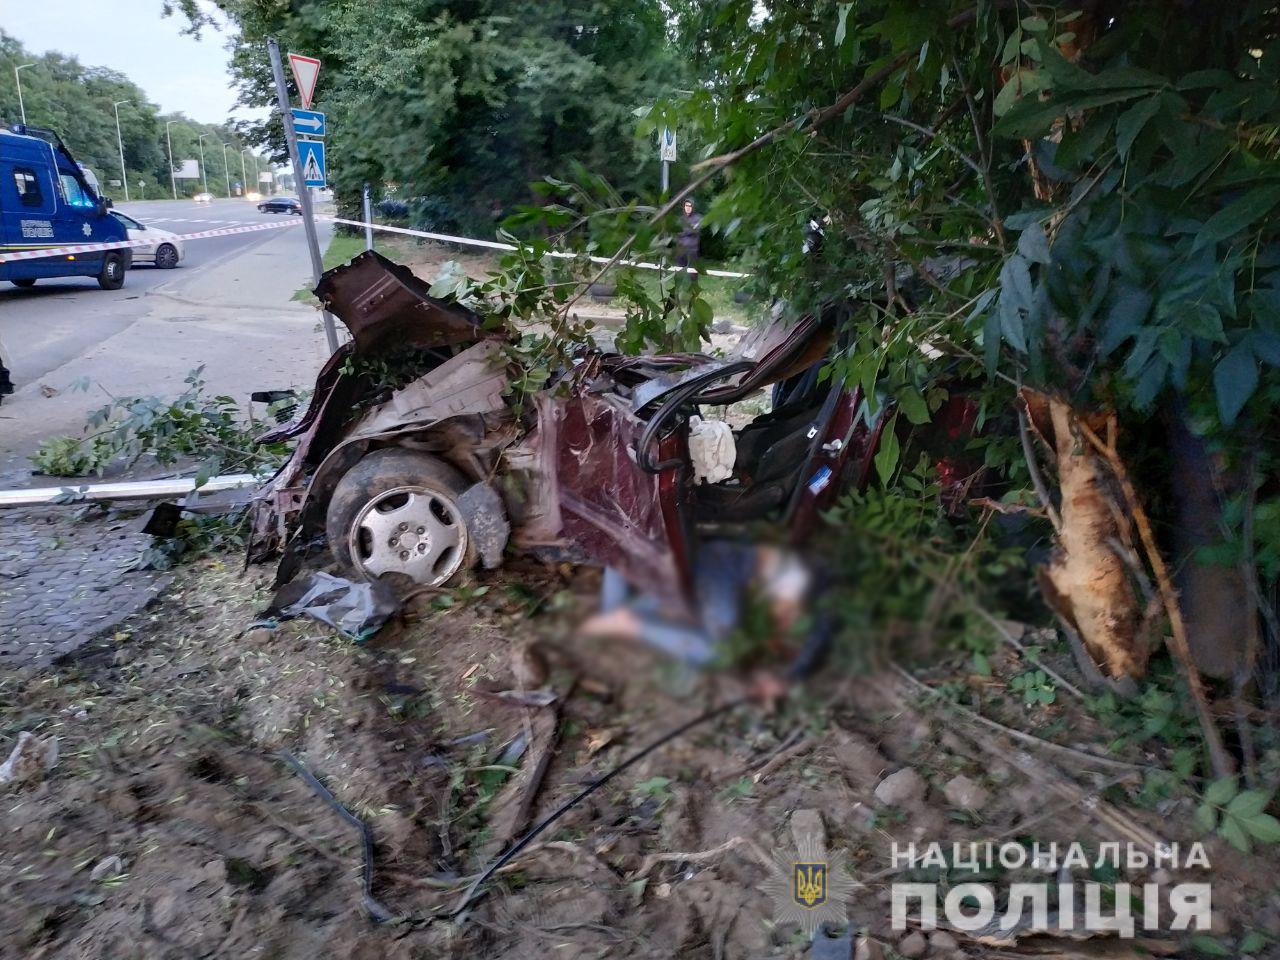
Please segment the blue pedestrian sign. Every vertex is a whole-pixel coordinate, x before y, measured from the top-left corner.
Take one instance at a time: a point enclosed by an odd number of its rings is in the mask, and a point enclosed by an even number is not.
[[[305,186],[322,188],[326,186],[325,147],[323,141],[313,140],[297,140],[301,170],[301,179]]]
[[[291,112],[295,129],[298,134],[306,136],[322,137],[326,135],[325,113],[318,111],[314,111],[297,108],[291,108]]]

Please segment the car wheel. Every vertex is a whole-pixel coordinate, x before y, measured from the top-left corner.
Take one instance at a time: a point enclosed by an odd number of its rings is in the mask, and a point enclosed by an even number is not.
[[[159,246],[155,255],[155,264],[157,268],[166,269],[173,269],[178,265],[179,259],[177,249],[171,244],[166,243]]]
[[[458,500],[469,484],[461,473],[437,458],[415,451],[393,448],[372,452],[348,471],[337,484],[326,512],[326,532],[333,557],[349,575],[368,580],[388,573],[398,573],[426,586],[440,586],[475,563],[476,555]]]
[[[10,281],[17,287],[22,288],[30,288],[34,286],[36,282],[36,278],[21,278]]]
[[[125,278],[125,266],[123,256],[117,251],[110,251],[105,254],[101,270],[97,277],[98,285],[105,290],[117,290],[123,287]]]

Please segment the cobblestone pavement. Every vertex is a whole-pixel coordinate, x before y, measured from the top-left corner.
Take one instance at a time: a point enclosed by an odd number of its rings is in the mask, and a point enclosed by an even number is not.
[[[28,666],[42,666],[113,627],[152,601],[172,580],[171,574],[130,569],[152,538],[140,532],[146,515],[92,515],[80,521],[74,518],[80,507],[63,506],[0,511],[0,669]]]

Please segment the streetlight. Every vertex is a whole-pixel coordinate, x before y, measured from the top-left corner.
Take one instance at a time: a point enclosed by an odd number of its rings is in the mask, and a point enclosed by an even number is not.
[[[176,183],[170,133],[170,126],[174,123],[182,121],[172,120],[166,122],[165,126],[166,132],[166,139],[168,148],[169,162],[171,178],[171,188],[174,200],[177,200]]]
[[[113,103],[113,108],[115,112],[118,145],[122,174],[122,183],[124,187],[125,197],[127,203],[129,200],[129,196],[127,180],[127,173],[125,165],[118,109],[119,105],[130,104],[131,100],[121,100]]]
[[[34,63],[28,63],[15,66],[14,70],[15,80],[17,84],[17,90],[20,108],[21,120],[25,127],[26,122],[25,109],[22,96],[20,78],[20,70],[37,65]]]
[[[204,138],[211,134],[206,133],[198,137],[198,143],[203,190],[206,194],[208,192],[207,175],[205,167],[205,162],[203,153],[202,142]]]
[[[260,191],[261,182],[257,155],[250,152],[250,155],[254,161],[255,173],[255,191]]]
[[[247,180],[247,174],[245,166],[244,153],[244,148],[241,148],[240,152],[240,157],[242,169],[242,181],[244,194],[247,198],[248,191]]]
[[[224,158],[224,171],[227,197],[230,200],[231,198],[229,167],[226,151],[226,148],[230,145],[227,143],[222,143]]]

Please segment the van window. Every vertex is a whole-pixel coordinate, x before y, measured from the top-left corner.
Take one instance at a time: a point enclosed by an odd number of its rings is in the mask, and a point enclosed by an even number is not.
[[[44,203],[38,179],[34,170],[22,167],[14,167],[14,178],[20,202],[23,206],[39,208],[43,207]]]
[[[61,173],[60,178],[64,196],[68,205],[76,207],[93,207],[94,203],[74,176],[66,173]]]

